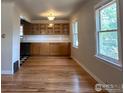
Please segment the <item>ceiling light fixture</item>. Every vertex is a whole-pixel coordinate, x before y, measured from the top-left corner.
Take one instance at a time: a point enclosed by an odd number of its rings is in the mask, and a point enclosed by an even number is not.
[[[51,12],[49,16],[48,14],[48,20],[52,21],[56,18],[55,17]]]

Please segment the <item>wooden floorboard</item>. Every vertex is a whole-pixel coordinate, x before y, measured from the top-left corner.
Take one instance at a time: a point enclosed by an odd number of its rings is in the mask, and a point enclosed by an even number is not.
[[[96,81],[89,75],[73,60],[67,57],[41,57],[36,56],[34,57],[29,57],[27,61],[21,66],[20,70],[13,75],[2,75],[1,81],[2,83],[2,93],[99,93],[94,90],[94,87],[96,83]],[[106,93],[104,92],[99,92],[102,93]]]

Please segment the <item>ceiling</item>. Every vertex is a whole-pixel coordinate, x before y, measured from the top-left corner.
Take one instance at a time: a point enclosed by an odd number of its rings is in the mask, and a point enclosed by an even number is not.
[[[26,12],[30,15],[32,19],[46,19],[48,15],[49,12],[52,11],[56,17],[56,19],[67,19],[82,5],[85,0],[15,0],[19,6],[20,5],[23,9],[24,8]]]

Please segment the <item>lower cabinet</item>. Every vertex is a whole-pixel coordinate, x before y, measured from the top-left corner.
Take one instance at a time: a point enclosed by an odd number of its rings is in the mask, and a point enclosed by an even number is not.
[[[50,56],[48,55],[53,56],[66,56],[70,55],[70,43],[31,43],[31,45],[30,52],[32,56],[36,56],[34,55],[39,56],[37,55],[42,56]]]
[[[64,55],[65,55],[65,56],[70,54],[70,47],[69,43],[50,43],[50,55],[56,55],[54,56],[61,55],[59,56]]]
[[[49,55],[49,43],[41,43],[40,46],[40,55],[46,55],[44,56]]]
[[[30,50],[31,48],[30,52],[31,50],[31,55],[35,56],[36,54],[36,56],[41,55],[45,55],[43,56],[48,55],[49,55],[49,44],[47,43],[32,43],[31,46]]]
[[[31,43],[30,50],[30,52],[32,56],[37,55],[35,56],[40,55],[40,43]]]

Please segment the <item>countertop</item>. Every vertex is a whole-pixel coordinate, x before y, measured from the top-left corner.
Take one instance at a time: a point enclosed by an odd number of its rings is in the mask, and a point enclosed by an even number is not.
[[[25,35],[22,39],[21,37],[21,42],[24,43],[55,43],[53,42],[58,43],[72,42],[71,41],[70,39],[69,36],[65,35],[32,35],[34,36],[30,35]]]

